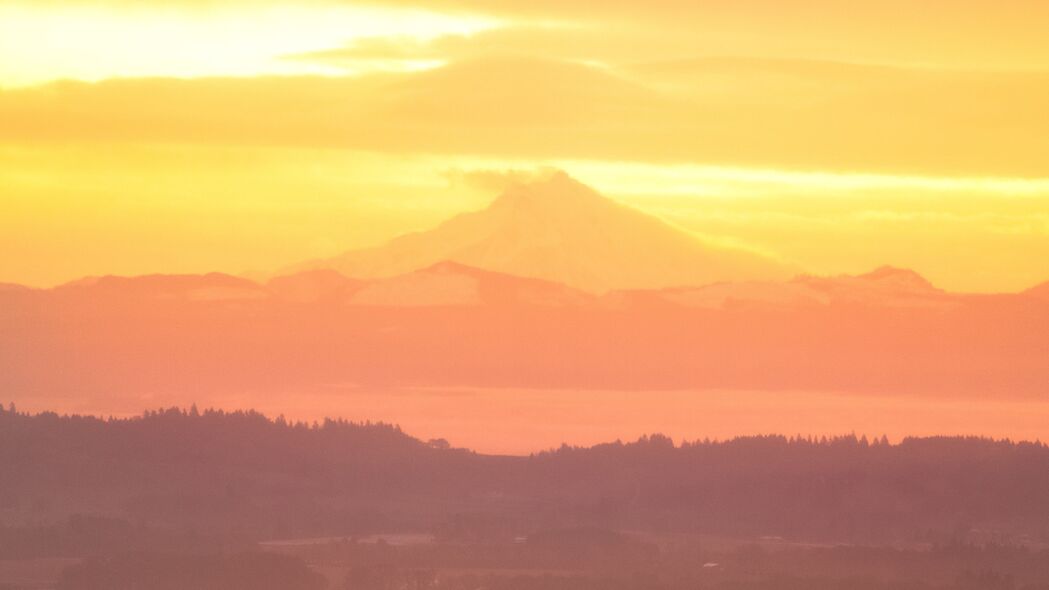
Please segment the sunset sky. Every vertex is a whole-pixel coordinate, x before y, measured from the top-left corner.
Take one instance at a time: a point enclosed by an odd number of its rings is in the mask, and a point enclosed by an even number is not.
[[[783,0],[609,2],[605,0],[391,0],[385,3],[174,0],[170,2],[0,0],[0,269],[0,280],[45,287],[87,275],[165,272],[267,272],[304,259],[332,255],[432,225],[455,213],[483,207],[510,182],[557,167],[612,197],[699,233],[773,252],[812,273],[858,273],[885,264],[914,268],[944,289],[1015,292],[1049,279],[1049,3],[1041,0],[885,0],[878,2]]]

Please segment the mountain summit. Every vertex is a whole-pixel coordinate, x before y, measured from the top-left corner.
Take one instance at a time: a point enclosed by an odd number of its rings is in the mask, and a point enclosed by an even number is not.
[[[792,271],[774,259],[740,248],[718,245],[671,225],[655,217],[607,198],[559,171],[546,180],[512,186],[483,210],[457,215],[432,230],[404,235],[376,248],[351,251],[331,259],[311,261],[293,270],[333,269],[353,278],[389,277],[432,266],[447,260],[491,271],[554,281],[592,292],[705,284],[720,281],[788,278]]]

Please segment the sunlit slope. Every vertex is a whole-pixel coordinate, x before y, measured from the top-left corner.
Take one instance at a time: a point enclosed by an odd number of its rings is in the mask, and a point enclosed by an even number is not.
[[[380,247],[349,252],[336,258],[308,262],[294,270],[330,268],[355,279],[394,276],[449,261],[498,272],[553,281],[596,293],[613,289],[656,288],[726,281],[788,278],[797,270],[770,257],[738,247],[715,243],[679,229],[655,217],[613,201],[560,172],[546,180],[511,187],[484,210],[458,215],[432,230],[402,236]]]

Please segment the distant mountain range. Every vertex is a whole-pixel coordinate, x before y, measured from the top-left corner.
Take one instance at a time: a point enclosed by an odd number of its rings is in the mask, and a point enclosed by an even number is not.
[[[401,236],[380,247],[348,252],[335,258],[308,262],[284,270],[281,275],[306,270],[331,269],[353,278],[371,278],[395,276],[447,261],[518,276],[551,280],[596,294],[615,289],[642,289],[697,285],[723,281],[785,279],[799,272],[796,267],[756,252],[707,240],[675,227],[655,217],[608,199],[559,171],[546,180],[511,187],[484,210],[459,215],[431,230]]]
[[[13,284],[0,284],[0,295],[52,294],[56,297],[133,298],[228,302],[275,301],[372,306],[414,307],[488,305],[590,306],[612,309],[659,302],[680,306],[716,309],[739,306],[788,308],[846,303],[896,307],[943,307],[973,296],[945,293],[914,271],[886,266],[858,276],[821,277],[804,274],[797,267],[745,248],[722,245],[673,226],[657,218],[607,198],[559,171],[543,180],[513,185],[483,210],[457,215],[432,230],[404,235],[380,247],[348,252],[338,257],[295,264],[262,283],[223,274],[86,277],[44,292]],[[1049,300],[1049,282],[1023,292],[1025,296]]]
[[[547,180],[510,189],[487,209],[458,216],[432,231],[401,237],[383,247],[310,263],[262,283],[222,274],[87,278],[46,290],[0,284],[0,390],[42,399],[189,393],[204,401],[211,392],[292,391],[342,384],[619,389],[750,388],[1028,397],[1044,393],[1049,373],[1049,283],[1015,294],[981,295],[944,292],[911,270],[883,267],[862,275],[826,277],[792,274],[790,267],[750,251],[716,246],[647,215],[610,201],[560,173]]]
[[[1049,284],[1016,294],[980,295],[943,292],[912,271],[885,267],[863,275],[830,277],[800,276],[786,281],[745,281],[660,289],[615,290],[599,295],[543,279],[517,277],[447,261],[387,278],[349,278],[331,270],[308,270],[259,283],[223,274],[89,278],[48,290],[0,288],[0,389],[36,399],[103,399],[145,395],[189,395],[202,402],[215,392],[281,392],[309,390],[339,384],[608,389],[772,389],[1024,397],[1042,395],[1049,376]]]
[[[1049,282],[1016,294],[986,295],[950,293],[938,288],[912,270],[885,266],[864,274],[822,277],[803,274],[786,281],[740,281],[657,289],[625,289],[596,294],[548,280],[522,277],[472,267],[455,262],[446,261],[395,276],[369,279],[351,278],[331,269],[308,270],[276,277],[262,283],[220,273],[201,275],[148,275],[136,277],[105,276],[81,279],[46,291],[15,285],[0,286],[0,297],[37,297],[54,301],[76,299],[118,305],[129,301],[148,302],[222,303],[239,306],[270,303],[313,304],[324,306],[423,307],[512,306],[567,307],[624,310],[658,303],[679,308],[728,309],[748,308],[785,310],[837,305],[940,309],[955,307],[977,300],[1049,300]]]

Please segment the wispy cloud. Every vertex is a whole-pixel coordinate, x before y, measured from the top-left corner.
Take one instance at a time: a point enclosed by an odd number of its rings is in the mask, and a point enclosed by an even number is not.
[[[587,159],[886,174],[919,177],[1049,177],[1049,161],[1045,157],[1049,127],[1043,106],[1049,103],[1049,72],[919,71],[911,69],[827,64],[789,60],[755,62],[741,59],[730,69],[721,61],[704,61],[662,72],[640,74],[550,59],[496,57],[463,61],[423,72],[376,74],[354,78],[134,79],[88,84],[67,83],[0,92],[1,141],[100,140],[262,144],[352,148],[398,153],[434,153],[553,159]]]

